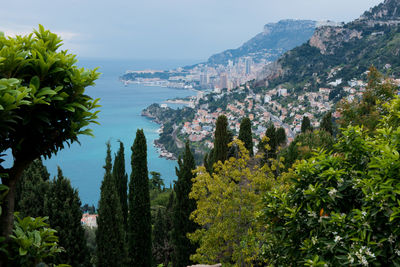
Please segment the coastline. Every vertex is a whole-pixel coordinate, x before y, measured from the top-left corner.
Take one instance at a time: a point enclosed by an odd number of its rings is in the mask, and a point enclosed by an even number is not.
[[[177,160],[177,159],[171,152],[167,151],[165,147],[160,142],[159,144],[158,139],[155,139],[153,143],[154,147],[156,147],[160,158],[164,158],[168,160]]]
[[[145,81],[124,79],[120,78],[120,82],[124,84],[124,86],[128,86],[130,84],[137,84],[150,87],[161,87],[173,89],[186,90],[193,91],[197,93],[202,92],[204,91],[195,88],[191,86],[180,84],[182,83],[178,83],[163,81]]]

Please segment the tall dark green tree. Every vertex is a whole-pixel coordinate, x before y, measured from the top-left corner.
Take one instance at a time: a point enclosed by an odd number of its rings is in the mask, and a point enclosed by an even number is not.
[[[228,124],[227,117],[224,115],[220,115],[217,119],[216,123],[216,127],[214,141],[214,162],[218,162],[219,161],[223,162],[227,159],[228,153],[228,144],[230,139],[230,135],[228,129]]]
[[[253,148],[253,140],[251,127],[251,123],[250,119],[246,117],[241,120],[240,128],[239,133],[238,139],[242,141],[243,142],[245,147],[249,152],[250,156],[252,156],[254,155]]]
[[[132,148],[132,159],[131,157],[132,171],[129,186],[129,203],[128,226],[128,247],[130,263],[131,266],[135,266],[150,267],[152,262],[152,253],[151,248],[152,244],[151,235],[151,218],[150,207],[149,184],[147,161],[147,150],[146,139],[143,130],[137,130],[135,139]]]
[[[168,231],[166,228],[166,211],[160,208],[157,211],[157,215],[156,215],[154,224],[153,233],[153,239],[152,252],[155,263],[160,264],[165,264],[165,254],[168,243]]]
[[[333,135],[333,129],[332,114],[333,113],[329,112],[327,114],[326,113],[322,119],[320,126],[321,129]]]
[[[312,128],[310,120],[307,116],[304,116],[302,121],[301,128],[301,133],[304,133],[308,131],[312,131]]]
[[[15,210],[21,213],[21,217],[31,216],[29,217],[40,217],[47,216],[44,209],[44,204],[46,196],[49,190],[50,185],[49,180],[50,175],[40,159],[33,161],[23,173],[21,179],[18,183],[16,189],[16,196],[15,200],[16,206]]]
[[[127,192],[127,184],[128,180],[127,175],[125,169],[125,164],[124,147],[123,142],[119,141],[120,145],[119,149],[115,157],[112,175],[115,182],[117,193],[119,197],[123,220],[124,220],[124,229],[126,232],[127,226],[128,207]]]
[[[282,127],[281,127],[276,130],[276,142],[278,146],[281,146],[286,144],[287,140],[285,129]]]
[[[173,266],[180,267],[191,265],[190,255],[195,253],[197,246],[191,242],[186,236],[187,233],[193,233],[197,228],[199,226],[189,219],[190,215],[196,208],[196,201],[188,198],[192,188],[192,178],[194,178],[194,174],[192,172],[196,167],[195,161],[188,142],[186,142],[185,151],[184,155],[178,159],[178,168],[176,168],[177,180],[174,187],[176,195],[175,205],[173,211],[173,227],[172,238],[174,247]]]
[[[106,267],[111,266],[124,266],[126,259],[124,239],[125,241],[122,212],[120,204],[120,200],[118,196],[114,180],[111,172],[112,168],[112,164],[110,144],[107,142],[107,153],[105,167],[104,165],[105,173],[104,178],[102,182],[100,199],[98,207],[98,216],[97,221],[98,227],[96,235],[97,251],[97,266],[102,266]]]
[[[56,256],[55,263],[61,264],[62,263],[68,264],[72,266],[91,266],[89,251],[86,244],[85,233],[83,226],[81,224],[82,213],[81,208],[81,202],[77,190],[72,187],[70,183],[70,180],[64,177],[60,168],[58,168],[58,175],[50,184],[50,189],[47,193],[45,203],[44,202],[46,216],[49,216],[49,220],[50,226],[56,230],[59,237],[59,245],[63,247],[66,251]]]

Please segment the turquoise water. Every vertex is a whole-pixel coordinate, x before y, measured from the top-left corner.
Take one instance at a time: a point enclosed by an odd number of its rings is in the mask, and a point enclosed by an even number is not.
[[[45,164],[52,176],[56,175],[58,165],[63,171],[64,175],[70,179],[73,186],[78,189],[82,203],[97,205],[100,193],[100,187],[104,172],[103,168],[106,152],[106,141],[111,141],[113,157],[119,147],[118,139],[122,141],[125,147],[126,168],[129,176],[130,172],[131,149],[137,129],[143,129],[147,139],[148,151],[148,161],[149,171],[159,171],[167,187],[176,179],[175,171],[176,161],[167,160],[159,157],[153,143],[158,136],[157,130],[159,125],[140,115],[142,109],[153,103],[160,103],[167,99],[192,95],[194,91],[155,87],[148,87],[140,85],[132,85],[124,86],[118,79],[127,69],[136,70],[149,68],[160,69],[173,68],[187,64],[192,64],[197,61],[129,61],[93,60],[80,60],[77,65],[87,68],[100,67],[99,72],[103,73],[100,79],[96,81],[96,86],[87,88],[87,94],[95,98],[100,98],[101,110],[98,120],[101,126],[92,125],[95,137],[82,136],[79,138],[81,145],[75,143],[61,151],[50,159],[46,160]]]

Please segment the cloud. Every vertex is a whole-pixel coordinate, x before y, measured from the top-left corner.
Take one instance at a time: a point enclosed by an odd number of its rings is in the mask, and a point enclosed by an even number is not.
[[[8,27],[4,28],[0,27],[0,31],[2,31],[3,32],[5,36],[9,36],[14,37],[18,35],[26,35],[32,33],[34,29],[33,28],[28,26],[19,25],[17,26]],[[62,40],[67,41],[74,41],[78,39],[81,34],[77,33],[78,32],[64,31],[59,31],[55,30],[54,32],[52,29],[52,32],[60,36]]]

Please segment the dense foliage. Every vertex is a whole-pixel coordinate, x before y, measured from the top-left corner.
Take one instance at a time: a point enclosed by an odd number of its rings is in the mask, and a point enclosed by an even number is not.
[[[212,175],[203,167],[197,167],[192,190],[190,197],[196,200],[197,208],[192,214],[190,218],[203,227],[188,235],[191,240],[199,243],[199,247],[191,259],[197,262],[213,264],[220,262],[224,264],[232,264],[236,263],[240,266],[250,265],[261,253],[259,245],[263,237],[263,224],[256,219],[263,206],[263,198],[262,193],[269,189],[271,182],[275,180],[267,164],[263,168],[251,167],[249,163],[250,158],[248,153],[240,139],[231,144],[239,147],[239,158],[232,157],[223,163],[220,161],[214,165],[214,171]]]
[[[46,195],[44,206],[45,213],[43,213],[49,217],[49,225],[57,231],[59,238],[59,245],[64,248],[65,252],[57,255],[55,262],[59,264],[64,263],[73,266],[90,266],[89,252],[86,244],[86,240],[84,234],[84,230],[81,224],[82,213],[80,208],[81,204],[77,190],[72,187],[69,180],[63,176],[61,169],[58,167],[58,174],[56,178],[50,182],[49,189]]]
[[[56,230],[60,239],[59,245],[64,248],[63,252],[56,254],[53,260],[54,263],[67,263],[76,266],[89,266],[89,254],[84,236],[84,230],[81,224],[82,212],[80,207],[81,203],[78,194],[77,190],[72,188],[69,180],[63,176],[59,168],[57,178],[50,181],[48,172],[41,160],[34,160],[24,172],[17,186],[16,199],[16,209],[19,213],[21,218],[26,217],[42,217],[47,216],[51,228]]]
[[[34,218],[30,217],[26,217],[22,219],[16,214],[15,219],[16,219],[11,237],[10,247],[8,250],[9,266],[16,266],[27,267],[36,266],[41,263],[50,264],[48,265],[53,266],[53,258],[58,254],[64,251],[64,249],[58,245],[58,237],[55,230],[48,227],[50,226],[46,223],[47,217],[42,218],[40,217]],[[66,267],[70,265],[59,265]]]
[[[345,127],[349,125],[362,125],[367,129],[373,132],[377,126],[381,117],[387,112],[386,110],[381,108],[381,105],[393,99],[398,88],[389,80],[384,80],[382,76],[375,67],[370,67],[368,77],[368,84],[365,92],[360,100],[355,99],[353,102],[343,101],[339,107],[342,115],[339,121],[341,127]]]
[[[23,173],[21,178],[17,185],[16,189],[15,204],[16,209],[20,214],[22,218],[27,216],[34,217],[39,217],[47,215],[44,205],[47,199],[47,195],[50,191],[50,175],[40,159],[39,159],[32,162],[26,169]]]
[[[332,152],[321,151],[313,157],[300,163],[290,174],[292,182],[289,191],[271,191],[266,193],[264,214],[266,219],[269,236],[264,245],[264,256],[268,263],[276,265],[303,264],[315,266],[326,264],[330,266],[357,265],[379,265],[384,266],[400,264],[400,248],[397,241],[400,233],[398,226],[400,215],[398,184],[400,137],[400,99],[397,98],[384,108],[388,113],[379,123],[375,134],[372,138],[360,126],[350,126],[342,132],[342,136],[335,145]]]

